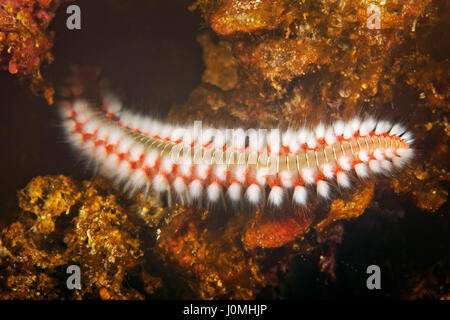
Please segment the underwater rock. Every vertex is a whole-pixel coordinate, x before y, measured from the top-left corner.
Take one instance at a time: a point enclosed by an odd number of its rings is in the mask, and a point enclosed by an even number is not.
[[[68,298],[77,299],[86,298],[139,299],[143,296],[134,290],[124,288],[123,282],[127,269],[133,267],[142,255],[136,229],[124,212],[124,208],[118,203],[114,190],[103,180],[99,179],[89,182],[78,183],[67,177],[60,175],[34,178],[26,187],[19,192],[19,205],[23,210],[19,220],[1,230],[0,235],[2,247],[0,281],[6,284],[7,291],[0,289],[0,298],[5,299],[45,299]],[[66,268],[70,265],[78,265],[82,270],[82,289],[70,291],[66,287]]]
[[[303,234],[306,233],[313,219],[312,214],[299,211],[298,212],[292,213],[287,213],[287,216],[283,217],[275,217],[271,216],[267,217],[267,213],[262,212],[257,212],[252,220],[248,224],[243,239],[245,246],[250,250],[257,247],[266,248],[273,248],[280,247],[298,238]]]
[[[17,74],[22,78],[29,80],[32,92],[45,98],[49,104],[53,104],[53,98],[55,91],[52,84],[43,78],[41,72],[41,66],[52,62],[54,58],[50,51],[53,46],[53,34],[47,30],[49,25],[53,18],[57,9],[65,0],[26,0],[22,1],[6,0],[2,2],[2,10],[0,10],[0,67],[7,70],[12,74]]]

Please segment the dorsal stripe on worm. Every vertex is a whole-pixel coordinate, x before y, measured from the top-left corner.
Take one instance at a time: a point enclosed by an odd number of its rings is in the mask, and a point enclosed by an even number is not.
[[[345,123],[340,120],[328,127],[320,123],[313,132],[303,128],[297,131],[290,129],[284,132],[279,139],[270,139],[275,136],[272,131],[263,137],[248,134],[249,140],[245,146],[246,132],[242,129],[235,131],[234,141],[227,137],[225,130],[203,129],[204,136],[194,137],[192,128],[170,126],[150,118],[135,115],[123,110],[120,101],[110,93],[101,94],[101,108],[97,108],[84,99],[79,87],[77,97],[72,96],[61,103],[60,108],[68,138],[75,147],[83,151],[86,156],[96,162],[101,173],[123,184],[132,191],[151,188],[159,192],[173,189],[180,199],[190,202],[206,194],[210,202],[218,201],[225,187],[230,200],[238,201],[244,198],[251,203],[256,204],[262,201],[265,187],[270,186],[271,190],[268,196],[268,202],[277,207],[287,200],[287,191],[291,192],[294,203],[301,205],[307,204],[307,185],[316,185],[317,195],[328,199],[330,192],[329,182],[336,180],[339,187],[346,188],[350,185],[349,175],[352,168],[359,178],[367,178],[370,172],[377,173],[390,172],[393,166],[401,167],[414,155],[411,147],[412,135],[399,125],[392,126],[390,122],[355,118]]]

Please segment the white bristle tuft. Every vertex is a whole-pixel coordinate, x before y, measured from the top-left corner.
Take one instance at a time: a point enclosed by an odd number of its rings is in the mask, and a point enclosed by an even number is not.
[[[201,181],[198,179],[194,179],[189,185],[189,190],[190,196],[194,199],[199,199],[202,195],[203,187]]]
[[[317,139],[323,139],[325,137],[325,133],[326,129],[324,124],[323,123],[319,123],[319,124],[315,129],[315,134]]]
[[[106,106],[108,112],[110,112],[114,114],[116,114],[120,112],[122,108],[122,105],[119,99],[114,95],[110,93],[107,93],[103,95],[103,105]]]
[[[139,130],[140,125],[141,127],[141,121],[142,123],[143,119],[142,117],[138,115],[134,115],[131,119],[130,126],[131,129],[135,130]]]
[[[122,153],[127,154],[133,145],[134,144],[132,139],[127,138],[123,137],[120,141],[117,146],[117,149],[118,153]]]
[[[267,178],[269,175],[269,169],[264,167],[261,167],[257,169],[256,173],[255,178],[258,184],[262,186],[266,184]]]
[[[392,125],[390,122],[386,121],[379,121],[376,127],[375,132],[376,135],[380,135],[386,133],[391,129]]]
[[[195,173],[200,179],[205,180],[208,178],[210,171],[210,166],[207,164],[200,163],[202,164],[197,164],[195,168]]]
[[[386,171],[384,172],[387,173],[391,171],[392,169],[392,162],[388,160],[384,159],[383,160],[379,160],[381,165],[382,169]]]
[[[187,162],[181,162],[178,166],[178,172],[183,176],[187,178],[191,177],[193,169],[193,165],[191,163]]]
[[[176,127],[172,132],[170,138],[171,141],[175,142],[177,141],[182,140],[183,137],[185,133],[185,129],[180,127]]]
[[[411,160],[411,159],[414,155],[414,150],[409,148],[398,148],[396,151],[396,152],[399,156],[403,158],[407,161]]]
[[[117,145],[123,136],[123,134],[121,130],[113,129],[108,136],[107,143],[107,144],[112,145]]]
[[[353,133],[358,132],[360,128],[361,122],[360,118],[353,118],[349,123],[353,131]]]
[[[314,184],[315,182],[315,170],[312,168],[303,168],[301,172],[302,178],[306,184]]]
[[[213,142],[214,148],[219,149],[223,149],[226,143],[226,139],[225,134],[223,130],[216,130],[216,134],[215,134]]]
[[[400,148],[396,150],[396,153],[400,156],[392,158],[393,165],[398,168],[401,168],[405,166],[405,164],[409,162],[413,156],[414,153],[412,149]]]
[[[216,182],[212,182],[207,188],[207,193],[209,201],[213,202],[217,202],[219,200],[222,189],[220,185]]]
[[[297,133],[297,136],[299,144],[305,144],[307,140],[309,133],[305,128],[301,128]]]
[[[165,124],[167,125],[162,125],[160,134],[160,138],[164,140],[169,139],[173,131],[173,126],[171,125],[169,125]]]
[[[393,159],[395,156],[394,149],[390,147],[390,148],[385,149],[384,154],[388,159]]]
[[[278,186],[273,186],[271,189],[271,190],[268,197],[268,202],[269,204],[274,206],[277,207],[281,205],[283,201],[283,198],[284,192],[282,188]]]
[[[343,121],[341,120],[339,120],[335,122],[333,127],[335,135],[338,136],[342,136],[344,132],[345,125]]]
[[[358,153],[358,158],[363,162],[368,162],[370,158],[367,150],[363,149]]]
[[[381,149],[375,149],[375,151],[373,153],[374,158],[378,160],[382,160],[385,159],[383,152],[383,150]]]
[[[332,128],[330,127],[326,129],[325,136],[325,141],[329,147],[335,144],[337,140],[337,139]]]
[[[83,124],[87,122],[91,117],[91,115],[86,112],[82,112],[84,113],[77,113],[77,114],[74,119],[77,122]]]
[[[392,128],[389,133],[390,135],[401,136],[406,130],[403,126],[399,124],[395,124]]]
[[[116,178],[118,182],[118,183],[122,183],[126,181],[129,176],[131,175],[132,171],[132,169],[129,162],[127,161],[120,161],[119,164],[119,166],[116,172]]]
[[[236,166],[233,171],[233,174],[234,178],[242,184],[244,184],[246,180],[246,177],[248,172],[248,168],[245,166],[243,165],[239,165],[241,166]]]
[[[88,102],[86,100],[82,99],[78,99],[74,101],[72,109],[78,114],[79,114],[90,111]]]
[[[97,146],[94,152],[94,157],[99,163],[103,163],[105,162],[108,155],[104,146],[102,145],[98,145],[100,146]]]
[[[169,185],[168,186],[168,182],[166,176],[162,174],[158,174],[154,177],[152,185],[154,190],[157,192],[163,192],[167,190]]]
[[[373,173],[378,174],[376,173],[381,173],[382,171],[381,165],[379,160],[373,159],[371,160],[370,160],[368,164],[369,168]]]
[[[254,152],[262,152],[265,147],[266,143],[266,135],[261,132],[263,130],[250,130],[249,135],[249,149]]]
[[[208,128],[202,131],[201,144],[202,146],[206,146],[210,144],[213,140],[214,137],[216,133],[216,130],[213,128]]]
[[[94,152],[95,146],[94,142],[91,140],[87,140],[89,141],[84,141],[84,143],[82,147],[83,151],[85,152],[87,157],[90,157],[93,152]]]
[[[89,134],[95,134],[100,126],[100,122],[94,119],[90,119],[84,124],[83,128],[83,132]]]
[[[288,189],[293,187],[294,179],[294,175],[292,171],[282,170],[279,175],[280,176],[280,180],[283,187]]]
[[[288,145],[290,152],[295,154],[296,153],[300,150],[300,145],[295,135],[296,134],[293,134]]]
[[[65,120],[63,123],[65,132],[66,134],[69,138],[70,140],[70,135],[74,133],[78,133],[79,134],[76,130],[76,125],[75,121],[71,120]]]
[[[131,125],[132,120],[134,115],[130,112],[125,110],[125,111],[122,112],[120,120],[122,124],[122,126],[126,127],[130,127]]]
[[[97,131],[97,138],[98,140],[107,141],[108,136],[111,130],[112,129],[108,126],[103,126],[103,125],[99,127]]]
[[[307,202],[307,191],[305,187],[303,186],[296,186],[294,190],[293,197],[293,201],[297,204],[303,206],[305,206]]]
[[[133,144],[130,149],[129,152],[129,156],[131,161],[136,161],[134,162],[141,160],[144,154],[144,147],[141,145],[137,144]]]
[[[275,155],[279,154],[280,150],[280,133],[278,129],[271,129],[269,133],[267,139],[268,147],[269,145],[271,154],[275,154]]]
[[[256,205],[257,204],[261,201],[261,194],[262,192],[260,187],[256,184],[252,184],[247,188],[246,193],[246,197],[248,201],[252,204]]]
[[[349,188],[351,184],[350,183],[349,177],[348,177],[347,173],[343,172],[344,171],[340,171],[336,174],[336,178],[338,185],[342,188]]]
[[[292,142],[291,141],[295,135],[293,131],[290,129],[289,129],[283,133],[282,138],[282,145],[285,147],[290,146],[288,145]]]
[[[393,166],[397,168],[401,168],[405,166],[404,165],[408,162],[406,160],[400,157],[395,157],[391,159],[392,161]]]
[[[145,174],[142,170],[134,170],[129,180],[126,184],[127,188],[129,189],[132,194],[138,190],[145,186],[148,186],[148,182],[147,178]]]
[[[233,130],[232,139],[232,147],[238,150],[243,150],[245,146],[246,135],[244,130],[242,128],[238,128],[238,129]]]
[[[148,133],[150,137],[156,136],[160,136],[159,135],[161,131],[162,125],[159,121],[154,121],[156,120],[152,121],[150,127],[149,126],[149,131]]]
[[[339,166],[344,170],[347,171],[351,170],[352,166],[351,165],[351,160],[350,158],[346,156],[343,156],[339,158],[338,161]]]
[[[354,169],[356,173],[359,178],[364,178],[368,177],[368,166],[364,163],[359,163],[354,166]]]
[[[214,166],[214,176],[222,182],[225,182],[227,178],[228,170],[226,165],[224,164],[219,164]]]
[[[109,177],[113,177],[117,171],[117,169],[119,165],[119,159],[117,155],[115,154],[112,154],[108,155],[103,164],[103,173]]]
[[[408,131],[404,133],[401,137],[401,139],[407,143],[409,145],[413,143],[414,141],[413,134],[410,132]]]
[[[176,177],[173,183],[173,187],[176,193],[180,195],[181,196],[185,194],[187,190],[187,187],[182,177]]]
[[[194,129],[192,126],[188,126],[190,127],[187,127],[182,138],[182,140],[183,144],[187,146],[191,146],[195,141],[194,133]]]
[[[297,141],[295,132],[290,129],[283,134],[282,141],[283,147],[288,147],[290,152],[294,153],[298,152],[300,146],[299,145],[298,141]]]
[[[149,136],[150,134],[151,129],[153,122],[152,120],[148,118],[145,118],[140,121],[140,124],[138,128],[144,135]]]
[[[324,163],[321,170],[324,176],[328,179],[332,179],[334,176],[334,174],[333,165],[329,163]]]
[[[376,122],[373,118],[368,118],[361,123],[359,130],[359,135],[363,137],[364,137],[370,134],[375,128],[377,123]]]
[[[315,136],[311,131],[308,135],[306,142],[309,149],[315,149],[317,146],[317,140]]]
[[[228,187],[227,193],[229,197],[233,202],[237,202],[241,200],[242,192],[242,187],[239,183],[235,182]]]
[[[352,119],[351,121],[347,122],[344,127],[343,138],[347,140],[353,138],[355,132],[357,131],[355,129],[355,125]]]
[[[317,194],[322,197],[326,199],[328,199],[329,195],[329,185],[326,181],[322,180],[318,180],[320,181],[317,181]]]

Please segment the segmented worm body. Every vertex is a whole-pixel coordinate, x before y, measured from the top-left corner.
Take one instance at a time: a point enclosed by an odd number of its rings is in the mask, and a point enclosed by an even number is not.
[[[269,130],[257,129],[229,129],[203,128],[198,122],[191,126],[179,126],[168,124],[124,110],[118,98],[106,89],[96,88],[95,99],[89,99],[88,89],[76,81],[72,81],[59,108],[68,139],[73,146],[96,164],[101,174],[124,186],[130,192],[141,190],[163,193],[167,192],[177,200],[185,203],[230,201],[236,203],[243,201],[256,205],[267,203],[277,207],[288,201],[299,206],[306,206],[312,194],[317,194],[321,198],[328,199],[333,188],[344,189],[349,188],[354,180],[370,178],[376,174],[390,173],[395,167],[402,168],[413,157],[412,136],[403,126],[382,120],[354,118],[345,122],[340,120],[328,125],[321,123],[313,128],[288,129],[281,133],[278,129]]]

